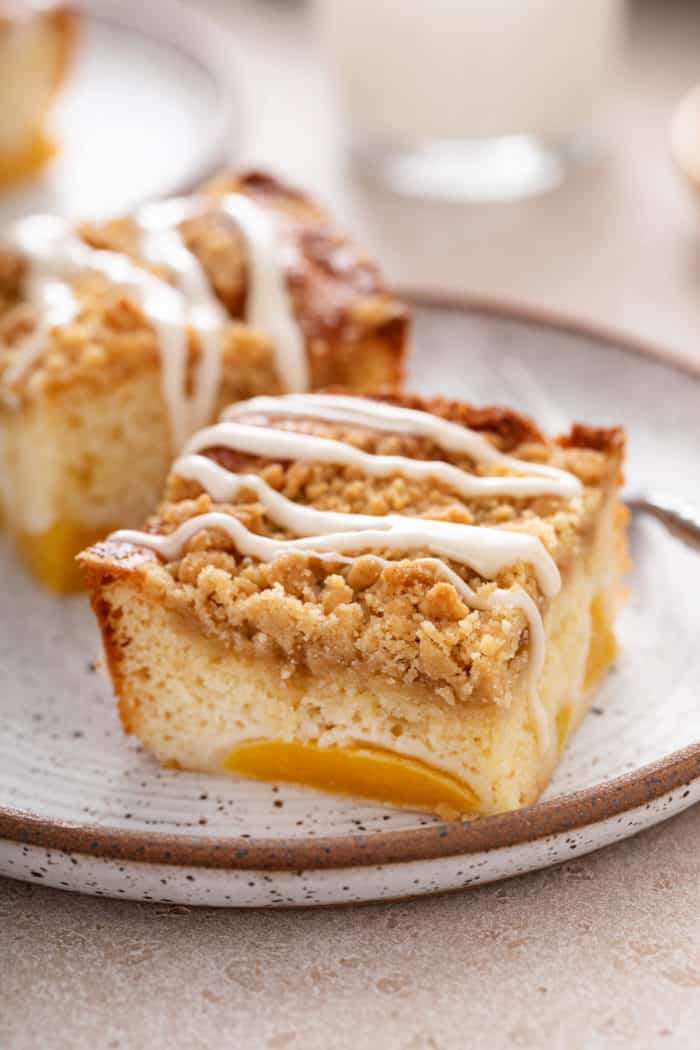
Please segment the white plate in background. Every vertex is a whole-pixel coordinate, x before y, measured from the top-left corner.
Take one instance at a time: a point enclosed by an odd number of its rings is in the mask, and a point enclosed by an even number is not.
[[[19,215],[35,211],[49,211],[76,217],[99,216],[126,210],[148,198],[175,194],[188,189],[233,158],[240,144],[243,127],[239,55],[236,42],[224,29],[204,15],[172,0],[88,0],[82,5],[83,17],[74,66],[52,112],[51,127],[60,146],[57,156],[37,177],[0,193],[0,229]]]

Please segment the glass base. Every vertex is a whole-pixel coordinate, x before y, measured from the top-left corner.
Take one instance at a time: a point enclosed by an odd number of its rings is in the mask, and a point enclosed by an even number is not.
[[[545,192],[561,183],[570,167],[591,152],[591,142],[579,135],[563,142],[547,143],[527,135],[514,135],[495,138],[424,143],[413,146],[400,146],[375,143],[354,145],[351,152],[359,172],[400,195],[440,200],[483,202],[514,201]]]

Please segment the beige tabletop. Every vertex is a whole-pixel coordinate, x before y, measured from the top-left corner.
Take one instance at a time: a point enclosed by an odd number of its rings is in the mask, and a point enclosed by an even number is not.
[[[452,896],[394,905],[313,912],[229,912],[100,900],[0,880],[0,1050],[129,1050],[133,1048],[279,1050],[451,1050],[520,1047],[595,1050],[602,1047],[691,1048],[700,1045],[700,806],[674,820],[614,847],[548,871]],[[277,168],[322,193],[399,281],[531,302],[602,321],[700,359],[700,208],[675,177],[664,142],[672,101],[700,75],[700,2],[644,1],[635,6],[624,73],[612,112],[613,143],[605,164],[578,172],[558,192],[524,204],[470,209],[412,207],[354,186],[344,173],[340,131],[299,7],[281,0],[207,0],[206,5],[240,34],[250,85],[251,126],[248,158]]]

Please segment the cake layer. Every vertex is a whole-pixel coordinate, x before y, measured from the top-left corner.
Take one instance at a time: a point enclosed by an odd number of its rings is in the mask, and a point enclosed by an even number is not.
[[[13,0],[13,4],[0,8],[0,187],[26,178],[42,167],[53,154],[55,148],[45,128],[46,117],[52,100],[64,77],[73,49],[77,17],[67,4],[53,2],[39,5]]]
[[[408,329],[408,312],[384,287],[377,269],[334,229],[326,214],[305,196],[260,173],[222,177],[218,185],[195,197],[147,206],[133,216],[74,229],[60,218],[32,217],[19,223],[0,253],[0,488],[5,518],[30,566],[53,564],[65,554],[69,564],[80,548],[69,545],[69,535],[103,535],[115,523],[137,526],[155,509],[174,455],[193,430],[214,420],[225,405],[258,395],[338,383],[357,390],[400,380]],[[63,572],[50,571],[53,581],[75,579],[68,564]],[[44,535],[51,550],[39,549]]]
[[[615,657],[614,620],[625,563],[625,514],[616,499],[623,440],[619,432],[575,428],[555,445],[505,411],[480,414],[451,402],[434,402],[431,414],[404,397],[382,401],[319,395],[255,400],[228,412],[223,423],[197,436],[173,469],[168,496],[146,533],[121,532],[82,556],[125,726],[164,764],[211,772],[235,771],[445,812],[491,814],[533,802],[548,781],[568,737],[584,715],[595,683]]]
[[[447,703],[432,689],[350,669],[334,674],[315,674],[301,666],[292,671],[283,662],[240,658],[235,647],[201,635],[191,621],[144,588],[142,559],[127,567],[90,560],[91,587],[124,723],[164,765],[213,773],[232,772],[275,781],[286,781],[444,813],[487,814],[513,809],[534,801],[547,782],[568,738],[585,714],[595,682],[614,659],[612,620],[617,602],[620,537],[611,512],[602,526],[585,564],[573,573],[546,615],[547,655],[538,693],[546,716],[546,744],[541,746],[526,681],[520,682],[510,707],[479,703]]]

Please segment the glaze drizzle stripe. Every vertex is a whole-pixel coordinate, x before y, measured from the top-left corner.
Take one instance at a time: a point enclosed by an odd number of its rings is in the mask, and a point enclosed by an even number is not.
[[[246,323],[260,329],[271,338],[283,387],[292,392],[306,391],[311,383],[303,334],[292,312],[280,260],[280,248],[273,224],[264,211],[244,195],[230,194],[221,199],[218,206],[229,216],[237,222],[246,240],[251,277],[246,306]]]
[[[242,231],[248,254],[249,283],[245,321],[269,338],[283,385],[294,392],[307,389],[309,378],[304,338],[292,312],[280,257],[280,248],[273,221],[261,208],[242,195],[230,194],[213,203],[204,198],[181,198],[145,206],[133,216],[145,260],[167,268],[173,277],[174,285],[139,266],[123,254],[90,248],[67,221],[53,216],[30,216],[17,223],[7,239],[31,265],[26,292],[40,319],[5,374],[7,386],[19,381],[44,350],[46,335],[53,326],[69,323],[79,311],[69,282],[83,272],[101,273],[112,283],[128,288],[136,297],[156,333],[160,357],[163,395],[169,414],[174,445],[179,450],[188,436],[206,423],[214,411],[221,376],[222,334],[229,317],[210,286],[199,260],[186,248],[177,228],[182,220],[210,209],[230,216]],[[188,327],[198,334],[201,354],[191,399],[186,392]]]
[[[152,535],[133,530],[120,530],[109,537],[112,541],[129,543],[150,549],[169,562],[180,556],[189,540],[204,529],[219,529],[229,536],[240,553],[264,562],[271,562],[287,554],[299,551],[333,563],[352,564],[358,555],[383,547],[407,548],[424,545],[425,535],[418,528],[395,532],[382,530],[362,530],[315,535],[293,540],[276,540],[253,533],[235,517],[221,512],[211,512],[188,519],[169,535]],[[432,567],[440,577],[451,584],[470,607],[483,610],[505,607],[519,608],[525,614],[530,634],[530,655],[529,674],[531,710],[540,749],[544,752],[549,745],[549,729],[546,716],[536,687],[544,665],[545,643],[543,622],[537,604],[519,584],[507,589],[497,588],[485,598],[480,598],[468,584],[440,558],[420,557],[414,563]],[[384,567],[398,563],[370,553],[370,557]],[[440,545],[431,540],[429,545],[441,553]],[[414,526],[419,526],[419,520],[414,520]]]
[[[465,498],[501,495],[532,497],[544,495],[567,496],[578,495],[580,488],[558,478],[503,475],[481,476],[472,474],[441,460],[415,460],[401,455],[382,455],[369,453],[341,441],[314,435],[237,422],[230,420],[203,429],[187,442],[184,451],[196,453],[208,449],[225,448],[273,459],[327,463],[342,466],[355,466],[371,477],[388,477],[396,473],[418,481],[435,480],[454,490]],[[520,469],[527,469],[524,461],[518,464]]]
[[[342,395],[316,393],[299,395],[294,393],[278,397],[260,396],[231,405],[222,415],[223,421],[232,421],[249,416],[260,416],[265,419],[272,415],[293,418],[315,419],[430,438],[443,450],[465,455],[479,463],[497,465],[505,469],[537,477],[544,477],[556,482],[556,493],[571,499],[581,493],[582,487],[578,479],[566,471],[544,464],[520,460],[502,453],[476,431],[425,412],[366,398]]]
[[[504,456],[477,433],[423,413],[364,399],[327,394],[252,399],[227,411],[227,420],[197,434],[187,445],[186,454],[173,466],[176,475],[195,481],[217,501],[230,500],[247,487],[261,500],[269,517],[301,538],[280,540],[252,533],[234,516],[216,511],[195,516],[165,536],[128,530],[115,533],[111,538],[149,548],[168,561],[181,557],[190,539],[204,528],[218,528],[228,535],[240,553],[268,562],[293,551],[304,551],[325,560],[347,563],[368,552],[382,564],[391,564],[371,551],[390,549],[400,552],[429,548],[438,558],[416,558],[417,562],[432,565],[473,609],[520,608],[526,616],[530,638],[530,690],[532,715],[542,751],[550,746],[548,722],[537,691],[545,654],[544,624],[536,603],[520,585],[497,589],[483,599],[446,563],[450,559],[473,569],[488,580],[522,560],[532,566],[543,595],[553,597],[562,587],[558,568],[540,540],[525,533],[393,514],[378,516],[323,511],[295,503],[275,491],[258,475],[239,475],[197,453],[209,448],[226,447],[274,459],[356,465],[369,475],[386,476],[395,473],[414,478],[438,478],[465,496],[497,491],[533,495],[549,493],[571,498],[581,493],[581,483],[569,473]],[[442,448],[468,454],[476,462],[526,472],[534,465],[533,477],[479,477],[444,462],[425,462],[402,456],[383,456],[366,453],[343,442],[276,428],[269,417],[318,418],[432,437]],[[264,426],[235,422],[240,417],[265,422]]]
[[[211,290],[205,271],[196,256],[187,249],[177,228],[178,224],[196,212],[195,200],[183,198],[145,206],[138,211],[134,219],[139,235],[141,252],[146,260],[155,265],[167,267],[184,300],[183,327],[188,324],[196,331],[199,338],[200,358],[190,400],[180,396],[176,405],[171,405],[171,421],[175,416],[176,447],[180,449],[188,436],[206,424],[214,413],[221,375],[222,331],[228,320],[228,314]],[[160,367],[167,369],[171,353],[179,356],[180,348],[163,346]],[[181,376],[179,389],[184,389],[186,360],[178,370]]]
[[[363,533],[356,539],[363,547],[390,547],[401,550],[419,549],[427,546],[435,553],[471,568],[486,579],[492,579],[505,568],[520,562],[532,565],[540,588],[546,597],[557,595],[561,585],[561,578],[555,562],[537,538],[524,533],[396,514],[372,515],[326,511],[293,502],[273,489],[259,475],[233,473],[205,456],[189,454],[178,459],[173,467],[173,474],[196,482],[218,502],[229,502],[245,489],[253,491],[273,520],[298,536],[323,538],[324,545],[332,541],[340,544],[339,536],[344,535],[346,545],[337,549],[350,550],[353,533]],[[185,542],[166,546],[170,558],[180,556]],[[373,537],[374,543],[368,543],[368,537]]]

